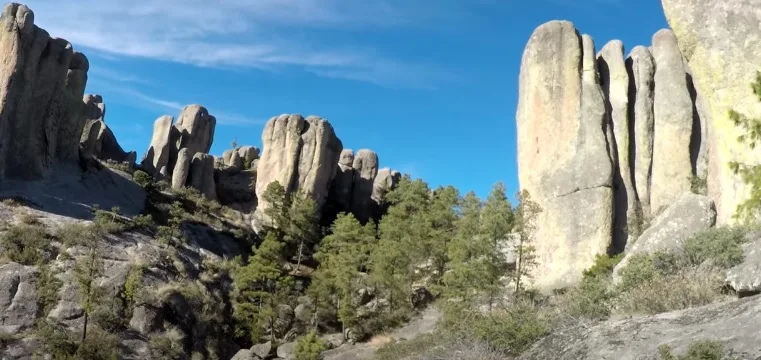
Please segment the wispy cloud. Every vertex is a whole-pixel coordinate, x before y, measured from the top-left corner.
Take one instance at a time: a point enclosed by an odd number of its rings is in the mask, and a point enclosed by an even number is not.
[[[209,67],[228,67],[270,70],[285,67],[299,67],[320,76],[372,82],[383,85],[396,84],[427,87],[443,78],[443,71],[433,64],[406,61],[378,54],[371,46],[355,42],[331,43],[322,35],[337,31],[361,36],[366,29],[391,29],[402,26],[415,27],[438,20],[445,14],[454,15],[454,10],[430,1],[376,0],[357,1],[349,0],[220,0],[213,2],[206,0],[137,0],[133,1],[111,0],[87,1],[27,0],[28,5],[35,11],[35,22],[44,27],[52,34],[66,38],[76,47],[113,57],[137,57]],[[389,64],[393,65],[394,77],[388,77]]]

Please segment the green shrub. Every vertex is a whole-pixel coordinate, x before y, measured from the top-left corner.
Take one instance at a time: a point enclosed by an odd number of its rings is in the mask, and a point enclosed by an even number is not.
[[[296,360],[320,360],[320,356],[322,352],[328,350],[326,343],[318,337],[316,333],[312,331],[298,339],[294,354]]]
[[[142,287],[143,276],[145,268],[145,266],[133,265],[130,269],[124,285],[124,295],[125,299],[130,306],[134,305],[138,297],[138,293]]]
[[[577,320],[584,319],[594,321],[607,319],[610,316],[613,309],[618,295],[611,283],[608,277],[598,276],[593,277],[585,277],[577,287],[572,289],[565,294],[560,306],[562,315],[571,317]]]
[[[153,229],[156,225],[151,215],[146,214],[144,215],[136,215],[132,220],[132,229],[144,229],[148,230]]]
[[[676,356],[672,353],[671,347],[665,344],[658,347],[660,360],[720,360],[725,359],[725,351],[724,346],[721,342],[708,340],[700,340],[690,344],[685,354]]]
[[[117,336],[109,333],[97,327],[88,328],[88,337],[78,348],[76,354],[76,359],[99,360],[119,360],[119,342]]]
[[[40,319],[37,324],[37,329],[36,333],[41,345],[36,354],[38,358],[43,358],[42,355],[49,355],[54,359],[76,360],[76,356],[78,346],[73,336],[70,332],[51,323],[44,319]]]
[[[724,268],[728,268],[740,264],[744,258],[744,253],[742,245],[746,241],[745,237],[746,233],[744,229],[736,227],[721,227],[710,229],[697,234],[686,241],[683,246],[683,252],[687,261],[694,265],[700,265],[706,261],[710,261],[717,266]]]
[[[46,316],[53,307],[57,304],[59,297],[58,292],[62,285],[62,281],[56,277],[56,274],[52,272],[49,266],[45,265],[39,266],[39,274],[37,280],[36,289],[38,312],[39,310],[41,316]]]
[[[141,170],[136,170],[133,174],[133,179],[138,185],[147,190],[152,188],[153,182],[153,178],[147,173]]]
[[[3,250],[3,255],[12,261],[26,265],[34,265],[44,263],[47,259],[47,255],[45,251],[47,248],[50,240],[44,228],[40,225],[35,225],[21,224],[9,228],[0,238],[0,246]]]
[[[151,336],[149,343],[149,347],[151,355],[151,359],[162,360],[178,360],[183,358],[184,354],[184,349],[183,345],[184,337],[180,331],[176,329],[170,329],[163,334],[158,334]]]
[[[701,176],[694,175],[689,177],[691,192],[695,194],[706,195],[707,193],[707,178],[705,174]]]
[[[646,284],[657,277],[672,274],[684,265],[683,260],[677,253],[659,251],[651,254],[639,254],[631,256],[629,262],[620,270],[619,274],[621,278],[619,285],[619,291],[625,291]]]
[[[588,269],[583,271],[583,276],[586,278],[590,278],[602,276],[606,277],[610,275],[615,267],[623,258],[624,254],[619,254],[614,256],[602,255],[596,255],[594,264]]]
[[[25,212],[21,214],[19,219],[22,224],[33,225],[38,225],[39,223],[39,216],[26,212]]]
[[[97,240],[99,236],[97,230],[94,226],[76,222],[69,223],[62,226],[57,230],[55,235],[62,244],[66,247],[77,246],[92,246]]]
[[[95,209],[95,214],[93,222],[95,226],[104,232],[112,234],[117,234],[127,230],[127,224],[120,218],[119,213],[119,207],[114,207],[111,212],[100,210]]]

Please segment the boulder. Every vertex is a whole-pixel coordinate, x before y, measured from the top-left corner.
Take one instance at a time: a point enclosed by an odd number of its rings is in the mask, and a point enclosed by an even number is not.
[[[661,314],[607,321],[590,327],[583,325],[553,333],[539,341],[517,359],[522,360],[539,360],[550,359],[565,360],[588,359],[613,360],[632,360],[660,358],[658,348],[662,345],[671,346],[673,354],[684,354],[690,345],[700,340],[719,341],[735,356],[745,359],[758,359],[761,355],[761,344],[758,340],[758,335],[761,330],[761,297],[756,296],[743,299]]]
[[[193,104],[184,107],[179,116],[174,126],[177,131],[177,138],[173,140],[176,152],[183,148],[187,148],[190,154],[203,153],[209,153],[212,144],[215,131],[216,122],[216,118],[208,113],[206,108],[197,104]]]
[[[307,196],[311,196],[320,208],[325,203],[331,183],[335,176],[339,158],[343,146],[328,121],[312,115],[306,119],[299,115],[282,115],[271,119],[266,124],[262,137],[262,144],[266,150],[257,165],[256,196],[261,200],[263,195],[270,183],[277,181],[290,193],[300,192]],[[263,210],[269,206],[266,202],[260,201],[255,219],[255,229],[264,219]]]
[[[259,158],[260,151],[257,147],[251,146],[243,146],[239,148],[238,147],[237,151],[242,160],[244,164],[244,168],[248,168],[252,165],[253,161]]]
[[[683,193],[675,202],[653,220],[651,226],[627,249],[626,256],[614,269],[614,279],[618,281],[618,273],[630,260],[633,255],[646,254],[661,251],[677,250],[682,247],[683,242],[698,233],[714,226],[716,219],[716,213],[714,203],[706,196],[689,193]]]
[[[747,198],[749,189],[738,174],[734,174],[727,164],[733,161],[758,165],[761,153],[758,149],[751,150],[737,142],[737,137],[745,133],[743,129],[737,128],[729,118],[729,109],[753,118],[761,118],[761,107],[750,86],[761,66],[761,57],[755,55],[761,46],[761,30],[758,26],[761,21],[761,10],[755,1],[737,0],[715,1],[687,0],[663,0],[662,5],[669,24],[678,39],[678,44],[688,63],[697,93],[704,97],[708,132],[708,195],[716,202],[719,224],[732,223],[737,205]]]
[[[34,327],[37,313],[38,312],[37,303],[36,283],[38,274],[35,268],[30,266],[25,266],[15,263],[9,263],[4,265],[0,265],[0,333],[13,334],[18,334]]]
[[[173,189],[181,189],[185,187],[189,174],[191,167],[191,159],[188,152],[188,149],[184,148],[186,149],[181,149],[178,153],[176,164],[172,174],[171,185]]]
[[[261,344],[253,345],[250,349],[252,355],[257,356],[261,359],[266,359],[272,354],[273,346],[271,341]]]
[[[218,170],[215,179],[217,196],[220,203],[229,206],[234,205],[234,208],[247,212],[253,211],[256,206],[256,198],[254,189],[254,185],[256,181],[256,172],[252,170],[236,171],[231,171],[227,168],[222,170]]]
[[[351,198],[352,198],[351,210],[359,221],[364,223],[369,220],[373,213],[373,206],[372,197],[374,180],[378,172],[379,161],[376,153],[367,149],[362,149],[357,152],[354,158],[352,167],[354,172]]]
[[[244,162],[239,153],[237,152],[233,152],[230,157],[230,160],[228,164],[232,170],[236,171],[240,171],[243,170],[244,166]]]
[[[744,259],[742,263],[728,270],[726,276],[726,284],[742,296],[748,294],[756,294],[761,292],[761,236],[757,233],[753,233],[750,242],[743,245],[744,255]]]
[[[613,136],[613,140],[610,146],[611,156],[615,163],[614,184],[615,207],[613,243],[616,250],[623,251],[628,240],[628,233],[627,226],[630,218],[634,218],[639,210],[639,206],[632,176],[633,166],[630,162],[632,145],[630,137],[629,98],[629,87],[630,81],[624,58],[624,44],[619,40],[612,40],[603,47],[598,56],[598,66],[601,84],[605,97],[607,114],[610,120]]]
[[[654,98],[654,84],[655,62],[650,52],[645,46],[635,46],[625,62],[630,79],[629,89],[630,107],[629,121],[633,121],[634,139],[629,140],[633,141],[634,175],[634,182],[642,216],[646,217],[650,216],[650,186],[653,156],[654,116],[653,110]]]
[[[339,211],[351,211],[352,195],[354,180],[354,171],[353,167],[354,157],[354,152],[350,149],[344,149],[340,154],[338,166],[336,169],[336,175],[332,187],[332,196],[337,206]]]
[[[237,352],[230,360],[259,360],[260,358],[256,356],[248,349],[242,349]]]
[[[215,180],[214,179],[214,160],[211,155],[203,153],[196,153],[193,157],[190,166],[190,170],[188,176],[190,186],[196,189],[205,197],[210,200],[217,200]],[[186,147],[183,150],[189,151]]]
[[[232,154],[237,151],[234,149],[228,149],[223,152],[222,161],[224,165],[228,165],[229,166],[231,162],[230,161],[232,157]]]
[[[287,360],[293,360],[295,357],[295,351],[297,343],[295,342],[290,342],[279,346],[277,349],[276,353],[278,357]]]
[[[613,164],[608,148],[609,132],[603,93],[599,85],[593,40],[587,36],[581,37],[571,22],[553,21],[542,25],[532,34],[523,56],[519,84],[519,98],[517,114],[519,179],[521,189],[529,191],[534,201],[544,210],[538,215],[535,242],[538,265],[534,274],[535,286],[543,291],[560,288],[579,282],[582,271],[593,264],[595,255],[605,253],[611,244],[613,221]]]
[[[158,118],[154,123],[153,133],[150,145],[141,163],[144,169],[150,174],[159,179],[165,178],[161,174],[161,169],[167,167],[169,163],[171,150],[171,142],[173,127],[172,128],[173,117],[165,115]]]
[[[274,324],[275,333],[280,334],[286,334],[291,327],[294,321],[295,315],[293,308],[286,304],[279,304],[276,309],[277,318]]]
[[[388,168],[384,168],[379,170],[374,180],[373,184],[372,199],[377,205],[381,205],[383,202],[387,193],[395,188],[401,179],[401,174],[397,171]]]
[[[653,212],[658,212],[660,208],[672,204],[681,193],[690,191],[690,177],[695,173],[690,150],[693,126],[693,105],[687,84],[686,71],[676,38],[671,30],[664,29],[653,35],[653,55],[656,67],[655,75],[654,116],[654,131],[653,156],[650,201]]]
[[[81,156],[85,158],[91,158],[95,157],[97,149],[100,143],[98,137],[103,123],[100,121],[88,121],[86,124],[80,139]]]
[[[34,24],[34,14],[27,6],[14,3],[5,5],[0,22],[0,47],[5,59],[0,65],[0,114],[0,177],[37,178],[50,174],[49,169],[53,164],[77,164],[79,157],[79,144],[84,125],[84,105],[83,98],[89,64],[87,59],[83,54],[73,51],[71,44],[66,40],[52,37],[45,31]]]
[[[111,129],[105,123],[106,108],[101,95],[85,95],[83,99],[85,106],[84,112],[85,126],[81,135],[80,144],[86,157],[92,156],[99,159],[117,162],[126,162],[132,165],[135,161],[136,153],[123,151]],[[92,137],[93,128],[97,128],[98,130],[93,139]]]
[[[134,308],[129,324],[131,328],[136,330],[142,334],[147,335],[157,330],[161,327],[163,320],[162,314],[159,310],[147,305],[142,305]]]

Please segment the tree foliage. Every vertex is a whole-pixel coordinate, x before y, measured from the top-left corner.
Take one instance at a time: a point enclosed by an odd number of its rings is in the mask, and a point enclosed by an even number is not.
[[[761,165],[749,164],[745,164],[737,161],[733,161],[728,164],[733,172],[739,175],[746,184],[750,187],[749,196],[746,200],[739,204],[736,212],[735,217],[748,222],[756,221],[761,207]],[[761,139],[761,119],[748,117],[734,110],[730,110],[729,116],[734,125],[742,130],[742,134],[737,139],[741,144],[745,144],[749,149],[754,150]],[[757,72],[755,81],[751,85],[752,90],[756,97],[761,101],[761,72]]]

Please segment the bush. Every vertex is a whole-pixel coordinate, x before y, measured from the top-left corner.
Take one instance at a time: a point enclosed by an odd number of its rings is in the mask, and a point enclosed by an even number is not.
[[[158,334],[151,336],[149,343],[149,347],[151,355],[151,359],[162,360],[176,360],[181,359],[184,355],[184,349],[183,344],[184,340],[184,336],[180,330],[172,328],[168,330],[163,334]]]
[[[42,226],[38,225],[33,225],[23,224],[10,227],[0,238],[0,246],[3,250],[3,254],[12,261],[26,265],[31,265],[42,264],[47,260],[45,250],[48,246],[50,239]]]
[[[594,264],[588,269],[583,271],[583,278],[591,278],[603,276],[607,277],[612,273],[615,267],[623,258],[625,254],[619,254],[615,256],[601,255],[596,255]]]
[[[82,343],[81,343],[76,353],[76,358],[84,360],[115,360],[119,359],[119,344],[117,336],[116,336],[96,327],[88,328],[88,338]]]
[[[62,285],[62,281],[56,277],[56,274],[52,272],[49,266],[45,265],[39,267],[39,273],[36,286],[37,302],[38,310],[44,318],[49,312],[58,302],[59,297],[58,292]]]
[[[729,268],[739,264],[744,260],[744,252],[742,244],[746,242],[745,236],[746,232],[744,229],[735,227],[720,227],[701,232],[684,242],[683,251],[687,261],[694,265],[699,265],[707,261],[711,261],[715,265],[724,268]]]
[[[313,331],[298,339],[294,354],[296,360],[320,360],[320,356],[322,352],[328,350],[326,343],[322,340],[318,338],[316,333]]]
[[[595,321],[607,319],[611,315],[618,294],[607,277],[597,276],[584,278],[578,287],[572,289],[566,293],[561,301],[560,308],[560,315],[571,318],[576,322],[580,320],[588,320]]]
[[[96,228],[92,225],[88,225],[83,223],[76,222],[74,223],[69,223],[60,227],[57,231],[55,235],[62,244],[66,247],[76,246],[77,245],[91,247],[97,240],[99,235]]]
[[[725,352],[724,345],[718,341],[700,340],[690,344],[685,354],[678,356],[673,355],[671,347],[665,344],[658,347],[660,360],[720,360],[725,359]]]
[[[119,216],[119,207],[114,207],[111,212],[100,210],[95,209],[95,216],[93,221],[96,227],[106,233],[115,234],[120,233],[127,230],[127,226],[123,220]]]
[[[701,176],[692,175],[694,176],[689,177],[690,184],[691,188],[691,192],[695,194],[706,195],[707,193],[707,177],[705,174]]]
[[[144,229],[148,230],[153,229],[156,225],[154,221],[152,216],[147,214],[143,215],[139,215],[135,216],[132,220],[132,229]]]
[[[407,360],[411,359],[426,360],[500,360],[504,359],[504,355],[489,348],[488,344],[484,342],[475,340],[466,334],[447,333],[438,332],[430,334],[423,334],[416,337],[414,339],[390,343],[380,348],[375,354],[374,360]]]
[[[628,263],[621,269],[619,273],[621,280],[618,287],[621,292],[626,291],[647,284],[651,281],[660,276],[672,274],[684,265],[683,260],[676,253],[659,251],[651,254],[641,254],[633,255]]]
[[[144,189],[148,190],[152,188],[153,182],[153,178],[147,173],[141,170],[136,170],[133,174],[133,180],[140,186]]]
[[[20,219],[19,219],[21,223],[29,225],[38,225],[39,223],[39,218],[37,215],[31,214],[27,212],[23,212],[25,213],[21,214]]]

